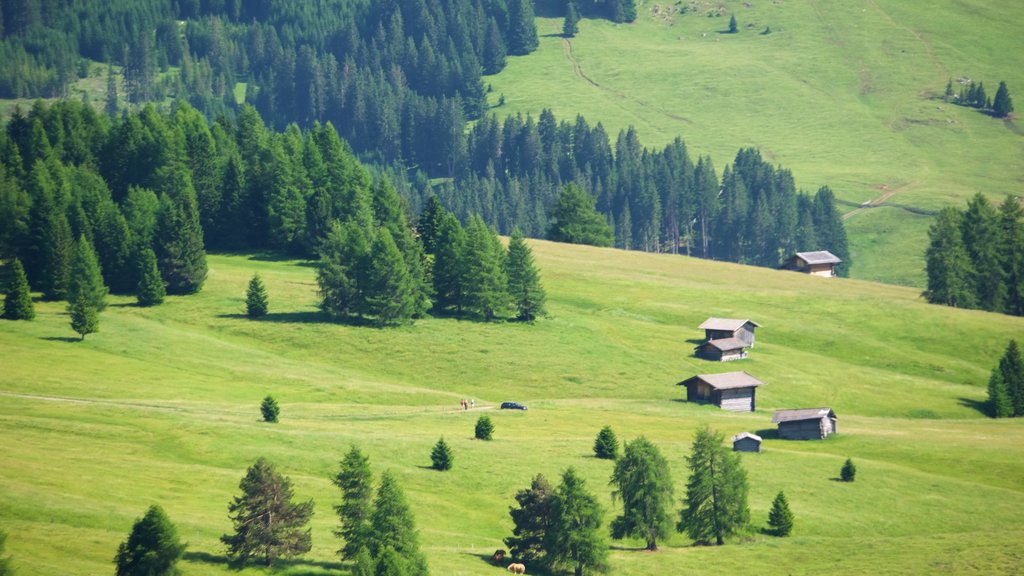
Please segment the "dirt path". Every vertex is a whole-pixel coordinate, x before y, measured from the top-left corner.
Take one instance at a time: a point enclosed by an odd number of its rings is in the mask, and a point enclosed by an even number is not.
[[[899,192],[906,189],[911,185],[907,185],[897,189],[892,188],[887,185],[883,185],[879,188],[884,192],[878,197],[863,203],[857,208],[847,213],[842,216],[843,220],[846,220],[869,209],[878,207],[891,198]]]

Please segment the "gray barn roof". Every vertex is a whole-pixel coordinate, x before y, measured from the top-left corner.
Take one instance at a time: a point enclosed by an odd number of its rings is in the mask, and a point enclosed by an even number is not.
[[[743,439],[748,438],[752,439],[760,443],[763,441],[761,437],[757,435],[747,432],[742,432],[732,437],[732,442],[736,442]]]
[[[774,413],[772,421],[774,423],[808,420],[816,420],[826,416],[836,419],[836,415],[832,409],[826,407],[824,408],[794,409],[788,410],[778,410]]]
[[[756,327],[760,327],[759,324],[748,319],[733,319],[710,317],[697,328],[701,329],[734,331],[740,328],[749,322]]]
[[[740,349],[749,348],[751,345],[737,338],[723,338],[721,339],[711,340],[706,343],[706,345],[710,345],[721,351],[728,351]]]
[[[835,264],[840,263],[843,261],[829,251],[814,251],[812,252],[797,252],[796,256],[805,261],[808,265],[815,264]]]
[[[687,385],[692,382],[701,381],[705,382],[713,388],[718,390],[753,387],[764,385],[764,383],[755,378],[743,371],[725,373],[697,375],[681,382],[677,385]]]

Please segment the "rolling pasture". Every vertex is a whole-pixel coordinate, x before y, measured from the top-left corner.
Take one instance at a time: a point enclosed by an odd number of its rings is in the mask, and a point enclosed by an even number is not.
[[[1010,338],[1024,336],[1024,319],[924,304],[916,290],[855,280],[831,280],[737,265],[535,241],[532,245],[549,297],[549,317],[532,325],[427,318],[407,327],[383,330],[325,323],[317,314],[315,272],[307,263],[234,255],[210,256],[210,277],[201,293],[146,310],[119,296],[101,316],[100,332],[78,342],[61,303],[38,303],[35,322],[0,322],[0,522],[19,575],[112,573],[115,549],[150,504],[161,503],[189,546],[181,566],[186,575],[231,574],[218,537],[231,528],[226,509],[246,468],[264,455],[293,480],[297,497],[315,499],[312,552],[280,566],[282,575],[347,573],[335,554],[338,492],[331,482],[339,460],[353,442],[369,455],[375,475],[392,469],[409,498],[433,575],[501,574],[485,560],[512,530],[507,508],[538,472],[557,483],[561,470],[574,465],[606,506],[606,526],[617,512],[608,484],[612,463],[592,457],[592,441],[603,424],[611,425],[623,442],[644,435],[658,445],[670,461],[678,500],[687,476],[685,460],[694,431],[704,423],[726,434],[768,430],[774,408],[830,406],[839,414],[839,435],[822,442],[785,442],[766,436],[763,454],[745,454],[754,531],[721,547],[693,547],[684,535],[676,535],[651,554],[634,541],[613,542],[611,573],[626,575],[667,573],[848,574],[906,573],[993,574],[1020,570],[1024,535],[1024,420],[989,420],[980,411],[988,376]],[[757,413],[735,414],[684,402],[685,391],[674,384],[694,374],[744,369],[768,384],[759,390]],[[691,354],[700,322],[710,315],[756,319],[762,326],[750,358],[726,365],[697,360]],[[797,518],[794,536],[782,540],[761,534],[772,498],[784,489]],[[244,290],[251,274],[259,271],[270,293],[270,316],[255,322],[244,317]],[[454,470],[443,473],[428,469],[430,448],[442,435],[455,451]],[[259,401],[269,392],[282,406],[277,425],[260,422]],[[473,441],[473,425],[481,412],[492,415],[495,440]],[[859,466],[855,484],[834,481],[847,456]],[[504,399],[524,402],[528,412],[496,410]],[[476,410],[459,411],[461,398],[476,399]]]
[[[855,260],[853,277],[916,286],[924,285],[923,258],[931,212],[945,205],[963,206],[967,198],[980,191],[998,202],[1008,194],[1020,194],[1024,169],[1024,133],[1018,121],[1004,121],[941,100],[948,79],[959,92],[959,79],[981,81],[992,98],[1000,80],[1007,81],[1011,95],[1024,94],[1024,71],[1014,59],[1024,48],[1018,24],[1024,17],[1024,4],[986,0],[942,0],[924,3],[893,0],[861,0],[846,2],[751,0],[659,2],[639,0],[637,22],[619,25],[603,20],[582,20],[578,36],[570,40],[561,37],[562,17],[539,18],[540,50],[528,56],[511,58],[501,74],[484,79],[493,86],[492,103],[505,96],[505,106],[493,109],[498,113],[538,113],[546,107],[567,121],[581,113],[592,124],[601,121],[613,138],[622,129],[634,124],[644,145],[660,147],[680,135],[693,155],[711,155],[719,173],[741,147],[758,147],[767,160],[793,170],[797,186],[811,192],[827,183],[847,205],[847,227]],[[739,22],[738,34],[726,34],[731,13]],[[881,207],[856,210],[868,201]]]

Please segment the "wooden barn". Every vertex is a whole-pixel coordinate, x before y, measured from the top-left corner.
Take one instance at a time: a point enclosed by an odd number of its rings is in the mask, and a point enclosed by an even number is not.
[[[747,432],[744,432],[732,437],[733,447],[733,451],[740,452],[760,452],[762,442],[762,438],[760,436]]]
[[[724,338],[722,339],[710,340],[700,345],[695,348],[695,355],[708,360],[719,361],[727,361],[741,359],[747,357],[747,350],[751,345],[737,338]]]
[[[836,276],[835,271],[835,265],[841,263],[842,260],[828,251],[816,251],[812,252],[798,252],[787,260],[781,267],[781,269],[795,271],[817,276],[830,277]]]
[[[837,432],[837,416],[831,408],[821,408],[782,410],[775,411],[772,422],[778,424],[778,434],[781,439],[801,440],[818,439],[823,439]]]
[[[734,411],[754,411],[756,406],[756,388],[765,384],[747,373],[742,371],[728,373],[696,375],[677,384],[687,386],[687,402],[706,402],[716,405],[725,410]]]
[[[708,341],[720,339],[735,338],[744,341],[752,348],[755,343],[754,329],[761,326],[757,323],[747,319],[733,319],[710,317],[698,327],[705,330],[705,336]]]

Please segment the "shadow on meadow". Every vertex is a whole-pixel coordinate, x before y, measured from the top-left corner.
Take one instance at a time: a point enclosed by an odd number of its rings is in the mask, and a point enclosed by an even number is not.
[[[985,416],[990,417],[992,416],[992,414],[989,403],[985,401],[962,397],[957,399],[959,404],[962,406],[973,409]]]
[[[264,316],[251,318],[245,313],[223,314],[218,315],[219,318],[249,320],[255,322],[286,323],[332,323],[326,315],[318,311],[302,311],[296,312],[269,313]]]
[[[319,576],[323,574],[334,573],[345,569],[345,565],[339,562],[328,562],[278,558],[274,563],[273,572],[292,576]],[[224,566],[234,570],[240,570],[244,567],[237,562],[230,559],[225,555],[199,551],[186,551],[181,558],[185,561],[213,565]],[[258,559],[254,562],[250,562],[247,566],[255,567],[262,567]]]
[[[506,572],[508,565],[518,561],[507,556],[500,562],[496,562],[493,558],[492,554],[482,554],[471,552],[464,552],[461,554],[479,559],[483,563],[491,567],[496,570]],[[538,565],[526,564],[526,574],[538,576],[554,576],[556,573],[544,569]]]
[[[66,337],[50,336],[45,337],[40,337],[40,339],[47,341],[60,342],[75,343],[83,341],[80,337]]]

